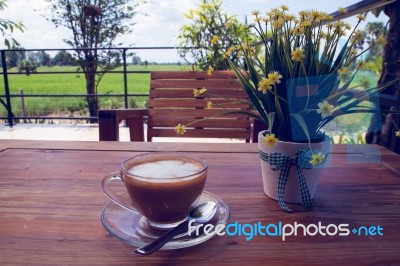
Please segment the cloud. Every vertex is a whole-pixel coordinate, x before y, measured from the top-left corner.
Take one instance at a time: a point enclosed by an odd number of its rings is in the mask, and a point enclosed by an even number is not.
[[[184,24],[183,13],[187,12],[196,5],[192,1],[182,0],[175,0],[173,1],[154,1],[148,4],[139,7],[138,9],[139,13],[135,19],[137,23],[134,28],[133,39],[136,39],[135,43],[138,45],[155,46],[163,46],[167,45],[169,46],[174,44],[174,40],[178,34],[180,26]],[[144,40],[142,36],[147,36]]]
[[[10,19],[14,21],[20,21],[25,25],[24,32],[15,31],[12,36],[25,48],[29,49],[40,48],[53,48],[66,47],[62,40],[68,36],[68,32],[64,29],[56,29],[54,25],[49,21],[48,21],[42,16],[50,14],[45,10],[47,6],[47,2],[36,0],[32,1],[20,0],[7,1],[7,7],[2,14],[3,18]]]
[[[196,7],[202,1],[174,0],[150,0],[151,2],[147,4],[139,6],[137,10],[139,13],[135,16],[134,20],[136,24],[133,29],[133,33],[119,38],[126,46],[131,45],[148,47],[151,46],[175,46],[180,27],[190,22],[182,16],[183,14]],[[62,40],[71,36],[70,30],[63,28],[56,29],[54,25],[43,17],[46,12],[47,2],[43,0],[10,0],[6,2],[8,6],[4,11],[0,13],[1,17],[23,22],[26,26],[24,33],[17,32],[12,35],[20,42],[22,46],[28,49],[51,48],[68,48]],[[296,13],[300,10],[316,8],[328,12],[334,12],[337,8],[338,2],[330,1],[322,1],[317,8],[315,5],[315,0],[302,0],[304,1],[293,0],[223,0],[223,8],[225,12],[232,15],[236,15],[239,20],[244,22],[245,17],[251,19],[250,13],[254,10],[259,10],[263,13],[271,8],[278,7],[282,4],[287,4],[290,8],[291,12]],[[164,50],[160,52],[140,52],[144,56],[143,60],[153,61],[157,61],[162,57],[164,61],[175,61],[179,59],[174,51]],[[343,0],[339,2],[341,6],[348,6],[358,1],[356,0]]]

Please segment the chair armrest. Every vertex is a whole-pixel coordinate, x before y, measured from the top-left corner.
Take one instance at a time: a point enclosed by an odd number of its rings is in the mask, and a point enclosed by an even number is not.
[[[101,110],[98,111],[99,125],[99,141],[119,141],[119,124],[121,120],[126,120],[128,125],[130,129],[130,137],[131,141],[144,141],[144,129],[143,125],[144,119],[148,114],[147,109],[138,108],[136,109],[123,109]]]

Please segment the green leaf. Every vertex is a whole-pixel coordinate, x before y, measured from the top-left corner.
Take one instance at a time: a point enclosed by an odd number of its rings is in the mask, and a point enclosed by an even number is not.
[[[8,39],[5,39],[4,42],[5,46],[9,49],[10,47],[10,43]]]
[[[343,62],[345,53],[347,52],[347,50],[348,40],[342,48],[340,53],[336,59],[331,70],[331,72],[336,71],[342,62]]]
[[[289,114],[293,117],[294,117],[302,129],[306,136],[309,143],[311,142],[310,137],[310,136],[306,121],[305,121],[301,115],[296,113],[297,114]]]
[[[268,121],[268,117],[266,115],[265,109],[261,106],[258,100],[257,96],[255,96],[253,90],[252,91],[252,86],[249,81],[237,67],[229,60],[229,63],[246,92],[252,102],[259,113],[262,117],[264,121]]]

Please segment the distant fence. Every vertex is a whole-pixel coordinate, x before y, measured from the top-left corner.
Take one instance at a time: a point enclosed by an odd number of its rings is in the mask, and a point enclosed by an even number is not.
[[[11,127],[14,123],[15,118],[23,120],[30,119],[52,119],[85,120],[95,119],[98,117],[80,116],[50,116],[27,116],[25,110],[25,99],[29,98],[48,97],[54,98],[77,97],[90,97],[92,96],[101,98],[106,97],[123,97],[124,107],[128,109],[128,97],[147,97],[149,93],[128,93],[128,74],[143,74],[150,73],[150,71],[129,71],[127,68],[129,64],[127,61],[127,54],[129,50],[173,50],[177,47],[128,47],[116,48],[98,49],[90,48],[90,50],[113,50],[120,51],[121,55],[121,64],[122,70],[111,70],[106,72],[106,74],[119,74],[123,75],[123,93],[91,94],[84,93],[80,94],[74,93],[46,94],[26,93],[23,91],[16,93],[14,87],[14,93],[10,93],[9,75],[25,75],[28,73],[17,71],[9,72],[7,64],[7,53],[14,52],[36,52],[43,51],[47,52],[52,51],[75,51],[79,49],[25,49],[3,50],[0,51],[2,67],[2,74],[4,82],[4,94],[0,94],[0,108],[5,108],[7,112],[7,116],[0,116],[0,119],[5,119]],[[71,71],[35,71],[28,74],[31,75],[42,75],[61,74],[72,75],[83,74],[83,72]],[[12,101],[13,98],[21,98],[21,115],[14,115]],[[68,91],[66,87],[64,91]]]

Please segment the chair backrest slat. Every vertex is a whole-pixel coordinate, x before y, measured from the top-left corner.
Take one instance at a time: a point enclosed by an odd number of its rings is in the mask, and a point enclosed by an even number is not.
[[[151,79],[148,108],[149,108],[148,129],[147,135],[150,142],[153,137],[176,137],[175,126],[179,124],[186,124],[198,120],[202,120],[188,127],[186,132],[183,137],[210,138],[236,138],[245,139],[248,143],[250,140],[250,129],[251,121],[247,115],[233,114],[218,116],[220,114],[233,111],[250,111],[250,107],[247,95],[239,82],[233,72],[227,71],[215,71],[211,76],[204,71],[166,71],[158,72],[151,72]],[[208,90],[203,94],[198,97],[194,97],[193,89],[201,89],[204,88]],[[207,101],[213,102],[213,109],[207,109]]]

